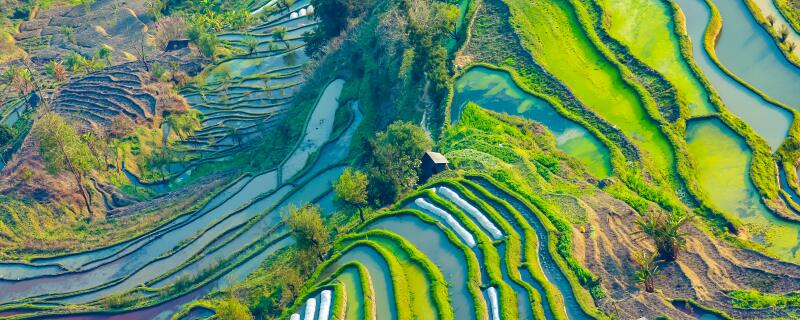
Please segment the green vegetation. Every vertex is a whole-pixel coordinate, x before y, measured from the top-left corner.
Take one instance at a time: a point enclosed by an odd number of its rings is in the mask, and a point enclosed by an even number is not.
[[[36,122],[32,131],[34,137],[40,142],[40,154],[48,171],[53,174],[65,171],[72,175],[83,199],[87,211],[91,216],[92,206],[89,200],[89,196],[84,184],[87,177],[98,165],[92,157],[89,148],[81,139],[75,129],[68,124],[58,115],[54,113],[48,113]]]
[[[304,255],[312,257],[316,257],[320,260],[324,260],[324,254],[327,250],[329,245],[329,237],[328,232],[321,218],[319,208],[312,205],[306,205],[300,208],[290,207],[286,218],[286,222],[301,251],[300,256]],[[308,260],[313,258],[306,258],[302,260]]]
[[[796,293],[790,293],[782,295],[776,294],[767,294],[759,292],[755,290],[735,290],[727,294],[731,299],[731,303],[735,308],[748,309],[779,309],[800,306],[800,294]]]
[[[394,202],[402,195],[413,189],[418,181],[418,172],[423,154],[433,146],[431,139],[423,129],[411,123],[403,122],[397,122],[388,126],[386,130],[377,134],[374,140],[370,141],[369,156],[366,167],[370,178],[369,185],[370,198],[377,204],[386,204]]]
[[[637,225],[641,228],[641,232],[651,238],[655,245],[659,256],[664,259],[670,261],[676,261],[681,250],[685,247],[687,234],[680,229],[691,220],[689,216],[678,216],[662,214],[651,214],[637,221]]]
[[[692,60],[682,17],[671,2],[648,3],[638,0],[456,0],[310,0],[317,20],[287,19],[306,4],[283,0],[261,9],[266,0],[148,0],[152,39],[141,38],[142,83],[159,108],[141,119],[114,115],[107,129],[70,123],[46,108],[25,114],[37,151],[21,155],[50,170],[47,176],[11,167],[16,185],[0,191],[0,240],[0,257],[22,260],[19,268],[57,268],[45,281],[63,281],[61,273],[111,271],[106,283],[9,299],[3,310],[34,304],[34,317],[87,312],[118,313],[147,307],[172,308],[173,299],[202,288],[218,288],[186,306],[175,318],[186,316],[195,307],[213,311],[216,319],[285,319],[330,290],[332,318],[456,319],[474,311],[476,318],[617,319],[645,310],[644,316],[681,315],[674,294],[687,295],[724,310],[753,309],[753,315],[800,306],[797,294],[777,294],[780,286],[795,288],[794,267],[742,249],[747,248],[796,262],[800,226],[779,197],[774,164],[777,159],[796,187],[797,124],[777,155],[746,124],[729,113]],[[22,98],[112,66],[115,49],[102,45],[87,55],[74,52],[41,68],[16,67],[7,72],[0,115],[9,115],[5,106]],[[58,267],[31,258],[55,252],[92,248],[147,234],[159,223],[154,239],[176,239],[174,246],[150,257],[137,271],[119,262],[149,244],[120,245],[118,252],[99,250]],[[76,190],[58,193],[51,205],[14,197],[17,192],[36,193],[35,184],[60,182],[74,179]],[[321,99],[319,88],[344,83],[335,118],[317,119],[314,104]],[[420,184],[421,156],[432,149],[448,157],[449,169]],[[174,62],[159,55],[169,40],[185,36],[192,41],[193,58]],[[0,125],[0,150],[17,148],[27,131],[24,124]],[[503,85],[479,83],[467,98],[458,80],[477,69],[502,79]],[[319,151],[310,131],[332,128],[336,137],[357,120],[361,123],[354,136],[342,135]],[[294,149],[311,159],[286,175],[281,164]],[[234,186],[205,211],[196,211],[235,176]],[[716,14],[704,44],[710,53],[721,25]],[[79,29],[64,28],[62,36],[77,44]],[[18,46],[0,35],[0,55]],[[79,304],[63,302],[95,294],[97,300]],[[124,100],[129,90],[120,88],[108,94]],[[186,70],[211,62],[193,78]],[[83,199],[79,208],[70,207],[67,196]],[[708,279],[721,275],[743,276],[744,280]],[[93,215],[99,207],[122,215]],[[106,74],[123,79],[128,70]],[[0,271],[22,272],[0,263]],[[42,3],[35,3],[27,13],[31,17]],[[37,291],[22,280],[21,290]],[[93,1],[73,1],[91,9]],[[726,294],[730,301],[708,301]],[[296,29],[309,27],[300,39]],[[569,147],[564,141],[584,139]]]
[[[775,0],[774,2],[782,14],[790,23],[794,29],[800,32],[800,1],[794,0]]]
[[[360,171],[349,168],[348,167],[342,174],[337,182],[332,186],[336,195],[336,199],[346,204],[356,208],[358,211],[361,222],[365,221],[363,210],[363,208],[368,202],[368,195],[367,191],[368,185],[368,180],[367,175]]]
[[[660,273],[657,260],[658,254],[656,253],[652,254],[646,253],[634,253],[633,259],[636,265],[635,279],[639,283],[643,285],[646,292],[651,293],[655,293],[655,279]]]
[[[715,108],[711,103],[702,85],[697,79],[689,66],[683,59],[679,43],[674,32],[673,22],[669,13],[669,7],[660,2],[655,2],[632,0],[630,1],[600,1],[603,5],[608,18],[610,34],[624,43],[632,52],[635,56],[654,68],[672,84],[678,92],[682,102],[687,104],[692,116],[699,116],[714,112]]]
[[[652,119],[634,86],[625,80],[623,73],[615,63],[609,60],[592,39],[593,35],[586,32],[580,20],[568,1],[539,2],[507,1],[525,47],[532,51],[537,61],[567,85],[579,99],[583,101],[595,112],[618,127],[628,136],[638,143],[647,154],[642,157],[645,163],[652,162],[655,175],[667,175],[660,178],[670,181],[669,173],[674,172],[674,151]]]

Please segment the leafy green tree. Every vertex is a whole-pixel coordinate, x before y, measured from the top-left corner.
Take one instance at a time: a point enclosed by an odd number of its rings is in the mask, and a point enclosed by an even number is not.
[[[48,171],[53,174],[67,170],[73,177],[83,198],[87,210],[91,215],[92,211],[88,194],[84,186],[85,177],[95,168],[96,164],[89,149],[81,140],[76,130],[57,114],[51,112],[46,114],[35,123],[32,130],[32,134],[40,144],[40,154]]]
[[[289,214],[286,216],[285,221],[289,227],[292,235],[295,239],[298,246],[304,252],[316,256],[320,261],[324,261],[326,251],[329,244],[329,232],[322,219],[319,206],[307,204],[300,207],[291,206],[288,210]]]
[[[186,112],[170,114],[165,120],[170,126],[171,130],[177,134],[181,139],[185,139],[195,131],[201,128],[201,113],[195,110]]]
[[[637,225],[642,229],[636,233],[643,233],[652,239],[658,251],[659,256],[663,259],[669,261],[673,261],[677,259],[682,248],[685,247],[687,234],[681,230],[684,225],[690,221],[690,216],[677,216],[660,212],[656,214],[652,213],[641,219],[637,220]]]
[[[414,188],[418,180],[418,172],[422,155],[433,147],[433,142],[426,132],[419,126],[409,122],[398,121],[389,125],[385,131],[379,132],[369,145],[371,155],[368,161],[369,174],[373,180],[369,182],[372,186],[370,190],[371,194],[380,204],[387,204],[395,201],[398,196]]]
[[[651,293],[655,291],[654,279],[661,273],[658,266],[659,261],[657,260],[658,253],[651,254],[642,252],[633,254],[633,259],[636,266],[634,277],[637,282],[638,283],[643,285],[646,292]]]
[[[363,212],[363,206],[367,205],[368,197],[367,189],[368,185],[368,178],[366,174],[360,171],[351,168],[347,168],[333,185],[334,192],[337,200],[353,207],[357,208],[361,222],[366,221]]]
[[[461,14],[459,8],[455,5],[437,1],[433,3],[434,7],[434,19],[438,22],[438,26],[442,28],[442,32],[447,34],[454,39],[458,41],[457,24]]]
[[[14,135],[14,130],[12,127],[2,124],[0,124],[0,150],[2,150],[4,146],[8,145],[11,141],[13,141],[15,134]]]
[[[239,300],[234,297],[231,297],[222,301],[221,301],[215,310],[216,312],[216,318],[222,320],[244,320],[253,319],[253,317],[246,305],[242,304]]]

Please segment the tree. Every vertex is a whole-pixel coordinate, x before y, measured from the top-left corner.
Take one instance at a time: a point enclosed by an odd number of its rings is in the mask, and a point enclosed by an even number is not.
[[[680,250],[685,246],[687,234],[680,230],[690,219],[689,215],[677,216],[660,212],[656,214],[650,213],[645,218],[635,221],[642,230],[635,233],[642,233],[650,237],[654,242],[658,253],[661,258],[668,261],[673,261],[678,258]]]
[[[14,139],[14,131],[12,127],[2,124],[0,124],[0,151]]]
[[[142,33],[139,43],[136,49],[136,53],[138,60],[140,60],[148,73],[150,72],[150,66],[148,62],[148,58],[152,50],[152,48],[148,40],[146,33]]]
[[[177,134],[181,139],[185,139],[195,131],[201,128],[201,112],[194,110],[186,112],[170,114],[166,119],[166,121],[170,126],[171,130]]]
[[[633,253],[633,259],[636,266],[636,270],[634,276],[638,284],[643,284],[646,292],[651,293],[655,292],[654,278],[658,276],[660,272],[658,265],[661,261],[656,260],[658,254],[656,253],[650,254],[645,252]]]
[[[254,52],[258,49],[259,41],[258,39],[250,35],[248,35],[243,38],[242,42],[247,49],[248,53],[248,54],[252,54]]]
[[[329,244],[329,233],[322,219],[319,206],[307,204],[300,207],[290,206],[288,210],[289,214],[286,216],[285,220],[291,231],[292,236],[294,237],[299,248],[307,253],[315,255],[320,261],[324,261],[326,251]]]
[[[81,140],[76,130],[57,114],[49,112],[36,122],[32,130],[33,135],[38,141],[40,145],[40,154],[48,171],[53,174],[63,171],[67,171],[72,174],[83,198],[87,210],[91,215],[92,211],[88,194],[83,184],[85,178],[96,166],[89,149]]]
[[[289,44],[286,40],[287,33],[287,29],[284,27],[278,27],[273,30],[272,35],[275,41],[279,41],[284,43],[287,49],[289,48]]]
[[[784,25],[781,25],[779,28],[779,38],[781,43],[785,42],[788,38],[789,32],[790,32],[788,26]]]
[[[768,15],[767,15],[766,19],[768,22],[770,26],[774,26],[774,24],[776,20],[774,16],[770,14]]]
[[[365,218],[363,212],[363,206],[367,204],[368,196],[367,190],[368,184],[368,180],[367,175],[360,171],[351,168],[347,168],[333,185],[334,192],[337,200],[342,202],[355,208],[357,208],[361,222],[365,222]]]
[[[253,317],[249,310],[247,306],[243,304],[237,299],[232,296],[227,299],[221,301],[215,310],[216,312],[216,318],[222,320],[242,320],[253,319]]]
[[[67,73],[66,69],[62,63],[52,60],[47,64],[46,69],[47,73],[51,76],[57,81],[61,82],[67,80]]]
[[[432,140],[422,128],[410,122],[397,121],[388,126],[386,130],[377,134],[375,139],[369,142],[369,153],[368,166],[371,180],[370,194],[382,204],[394,202],[397,196],[414,188],[418,180],[418,171],[421,161],[420,159],[424,153],[432,148],[433,144]]]
[[[434,4],[434,20],[440,25],[438,25],[443,33],[447,34],[458,42],[458,22],[461,14],[459,8],[455,5],[436,1]]]
[[[112,61],[112,56],[113,48],[107,45],[103,44],[100,48],[96,50],[94,55],[92,59],[94,65],[92,69],[102,69],[103,67],[111,65]]]

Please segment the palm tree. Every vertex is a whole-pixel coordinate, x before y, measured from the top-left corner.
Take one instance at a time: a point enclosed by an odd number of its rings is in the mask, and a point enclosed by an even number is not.
[[[786,41],[788,37],[789,33],[789,28],[785,25],[781,25],[779,28],[780,42],[782,43]]]
[[[654,278],[660,274],[660,271],[657,264],[663,261],[656,260],[658,254],[656,253],[651,254],[644,252],[633,253],[632,259],[636,265],[636,269],[634,276],[638,284],[643,284],[646,292],[651,293],[655,292]]]
[[[677,259],[680,251],[685,245],[687,234],[680,229],[690,220],[690,216],[686,215],[665,215],[662,211],[657,214],[649,214],[644,218],[637,220],[636,223],[642,229],[634,234],[642,233],[650,237],[654,242],[658,253],[661,258],[668,261],[673,261]]]
[[[259,43],[258,39],[250,35],[246,35],[242,41],[242,42],[248,50],[248,54],[251,54],[257,50]]]
[[[272,33],[273,38],[277,41],[284,42],[286,46],[287,50],[289,48],[289,44],[286,40],[287,33],[287,29],[284,27],[279,27],[275,29],[274,29]]]

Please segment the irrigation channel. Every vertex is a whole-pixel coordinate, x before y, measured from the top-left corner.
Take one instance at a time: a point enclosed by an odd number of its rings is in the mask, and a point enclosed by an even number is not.
[[[86,304],[110,295],[126,292],[143,285],[158,289],[171,284],[181,277],[203,274],[223,265],[221,273],[214,274],[213,281],[177,300],[173,300],[155,308],[169,311],[183,303],[186,296],[199,297],[205,292],[242,280],[271,253],[292,243],[280,223],[280,213],[286,206],[312,202],[320,203],[324,212],[329,213],[333,210],[330,199],[330,185],[344,169],[337,164],[346,158],[353,135],[362,118],[357,103],[349,103],[351,119],[332,141],[334,117],[339,106],[338,97],[342,90],[343,80],[335,80],[325,88],[307,122],[305,134],[292,153],[277,169],[250,177],[244,177],[216,196],[203,208],[192,214],[178,218],[141,237],[100,250],[36,261],[40,266],[4,265],[3,274],[25,275],[24,280],[0,280],[0,300],[5,306],[26,302],[40,306],[67,303]],[[30,276],[23,273],[27,267],[37,276]]]

